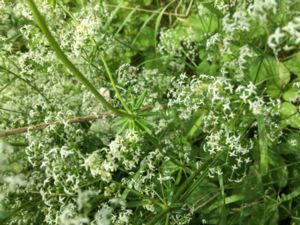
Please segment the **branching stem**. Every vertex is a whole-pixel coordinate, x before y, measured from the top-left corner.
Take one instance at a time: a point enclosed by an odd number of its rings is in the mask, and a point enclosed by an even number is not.
[[[97,90],[87,79],[75,66],[68,58],[64,53],[52,35],[37,7],[33,0],[27,0],[29,6],[32,12],[34,18],[40,28],[45,35],[50,45],[53,49],[57,56],[62,62],[73,74],[96,98],[102,105],[117,115],[122,116],[133,117],[127,113],[120,111],[112,106]]]

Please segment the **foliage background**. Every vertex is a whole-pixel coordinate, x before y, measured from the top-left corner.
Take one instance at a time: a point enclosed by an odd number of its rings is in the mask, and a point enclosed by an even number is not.
[[[300,224],[300,132],[299,98],[300,94],[300,14],[300,2],[292,0],[214,1],[187,0],[169,1],[156,0],[108,1],[61,0],[35,1],[53,35],[63,51],[81,72],[115,109],[126,111],[124,105],[134,114],[134,118],[116,115],[97,102],[93,95],[67,68],[57,57],[33,17],[26,1],[0,0],[0,129],[4,131],[21,127],[28,127],[42,123],[50,123],[44,130],[32,130],[4,138],[0,143],[0,220],[2,224],[93,224],[97,225],[124,224]],[[70,124],[70,119],[89,115],[92,119]],[[111,82],[110,72],[116,84]]]

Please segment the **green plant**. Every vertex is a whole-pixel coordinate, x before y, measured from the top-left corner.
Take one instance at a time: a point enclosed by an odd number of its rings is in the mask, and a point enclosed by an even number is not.
[[[135,0],[131,1],[37,0],[18,1],[0,0],[0,114],[0,137],[4,137],[0,144],[0,224],[39,224],[90,225],[130,224],[134,225],[227,224],[300,224],[300,185],[299,181],[300,139],[299,131],[300,125],[299,99],[300,95],[299,64],[300,22],[299,15],[300,5],[297,1],[271,0],[236,1],[203,1],[183,0],[177,1]]]

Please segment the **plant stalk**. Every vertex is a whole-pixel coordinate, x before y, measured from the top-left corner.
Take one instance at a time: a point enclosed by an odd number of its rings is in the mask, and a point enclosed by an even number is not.
[[[96,98],[102,105],[117,115],[122,116],[132,117],[132,115],[130,115],[124,112],[120,111],[112,106],[97,90],[87,79],[75,66],[68,58],[64,53],[52,35],[37,7],[33,0],[27,0],[29,6],[36,22],[46,37],[50,45],[53,49],[57,56],[62,62],[73,74]]]

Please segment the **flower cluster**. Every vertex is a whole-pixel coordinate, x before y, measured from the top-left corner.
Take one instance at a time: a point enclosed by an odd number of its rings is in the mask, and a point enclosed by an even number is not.
[[[300,28],[299,5],[290,0],[214,1],[207,2],[195,1],[126,1],[34,1],[60,48],[90,84],[77,80],[53,52],[52,45],[43,34],[25,1],[0,0],[0,84],[0,136],[13,135],[0,142],[0,224],[99,225],[140,225],[169,224],[176,225],[199,224],[223,224],[226,219],[234,224],[274,224],[282,218],[297,218],[299,204],[292,199],[299,196],[298,168],[300,135],[300,75],[299,58]],[[261,209],[257,204],[262,202],[266,209],[259,221],[254,215]],[[290,206],[288,213],[280,207],[288,201]],[[266,215],[270,213],[276,215],[271,222]],[[187,9],[186,18],[177,13]],[[160,7],[160,11],[153,11],[154,7]],[[90,93],[86,86],[93,86]]]

